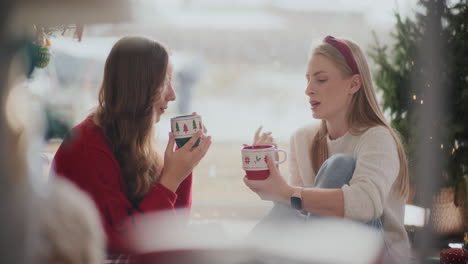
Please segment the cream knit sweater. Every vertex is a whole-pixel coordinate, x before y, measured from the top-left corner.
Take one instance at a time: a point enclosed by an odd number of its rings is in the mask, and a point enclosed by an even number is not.
[[[381,217],[384,229],[385,242],[392,257],[399,263],[407,263],[410,248],[407,234],[404,228],[404,212],[405,200],[398,195],[398,191],[394,183],[397,178],[399,170],[399,160],[396,145],[388,129],[381,127],[373,127],[358,137],[348,133],[335,140],[327,139],[330,156],[334,154],[341,153],[350,155],[356,159],[356,166],[350,184],[342,187],[344,195],[344,214],[346,218],[362,222],[366,222],[376,218]],[[290,158],[289,162],[290,176],[289,181],[291,185],[309,187],[313,186],[315,175],[311,163],[311,142],[319,127],[319,124],[311,124],[296,131],[291,138],[290,147]]]

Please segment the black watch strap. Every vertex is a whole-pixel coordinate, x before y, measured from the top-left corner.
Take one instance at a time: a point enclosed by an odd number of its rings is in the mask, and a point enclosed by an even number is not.
[[[302,195],[302,187],[295,187],[294,190],[294,192],[290,198],[291,207],[294,209],[299,210],[303,210]]]
[[[294,209],[298,210],[302,210],[303,208],[302,203],[302,199],[299,197],[292,197],[290,198],[291,202],[291,207]]]

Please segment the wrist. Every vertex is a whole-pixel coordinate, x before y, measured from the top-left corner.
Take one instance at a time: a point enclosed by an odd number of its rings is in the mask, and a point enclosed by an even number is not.
[[[290,204],[291,208],[301,211],[301,213],[303,213],[305,212],[303,202],[302,195],[303,187],[293,187],[293,192],[291,195],[290,200]]]
[[[289,185],[287,183],[283,189],[281,196],[280,201],[281,202],[287,205],[290,205],[290,199],[292,195],[294,192],[294,187],[293,187]]]
[[[168,177],[163,173],[159,182],[161,184],[170,190],[175,193],[177,190],[180,184],[181,183],[177,181],[169,177]]]

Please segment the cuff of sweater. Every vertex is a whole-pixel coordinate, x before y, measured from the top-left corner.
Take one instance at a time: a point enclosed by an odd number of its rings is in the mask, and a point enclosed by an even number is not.
[[[344,185],[341,189],[342,189],[344,201],[344,217],[350,219],[362,222],[370,221],[372,217],[368,216],[369,208],[365,208],[367,203],[363,202],[362,198],[355,192],[359,190],[354,189],[348,185]]]
[[[163,185],[158,183],[150,187],[149,191],[146,195],[143,201],[141,201],[139,205],[140,209],[144,212],[148,212],[158,210],[173,209],[177,198],[177,194],[173,192],[169,189]]]
[[[169,200],[173,203],[175,203],[176,200],[178,195],[163,185],[159,183],[158,183],[154,185],[150,191],[151,192],[160,192],[168,197]]]

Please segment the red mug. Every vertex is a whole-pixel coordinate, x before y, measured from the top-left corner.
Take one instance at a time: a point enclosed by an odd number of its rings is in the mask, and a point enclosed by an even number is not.
[[[274,153],[280,152],[284,153],[285,156],[283,160],[280,161],[274,160],[274,164],[280,164],[286,161],[287,157],[286,151],[280,149],[276,149],[275,145],[259,145],[255,146],[244,146],[242,149],[242,160],[243,168],[246,172],[248,180],[262,180],[267,179],[270,173],[266,161],[266,157],[269,156],[275,157]]]

